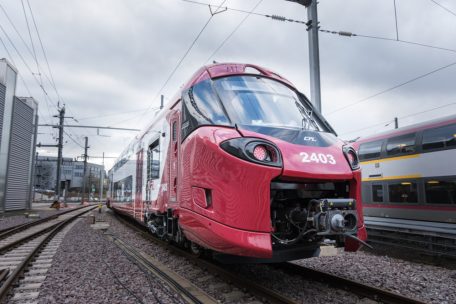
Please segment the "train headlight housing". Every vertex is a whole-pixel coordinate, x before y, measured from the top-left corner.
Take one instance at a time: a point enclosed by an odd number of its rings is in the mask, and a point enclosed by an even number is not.
[[[343,149],[344,154],[352,170],[358,170],[360,167],[359,159],[357,154],[355,150],[352,147],[348,146],[344,146]]]
[[[282,167],[282,158],[279,149],[271,142],[262,139],[254,138],[250,138],[236,138],[227,140],[221,143],[220,147],[228,153],[244,160],[264,165],[276,167]]]

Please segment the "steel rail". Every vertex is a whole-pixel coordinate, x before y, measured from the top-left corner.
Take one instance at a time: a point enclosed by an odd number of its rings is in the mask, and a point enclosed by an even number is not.
[[[9,269],[1,269],[0,272],[0,283],[4,281],[7,276],[9,272]]]
[[[133,247],[127,244],[117,237],[109,235],[115,245],[119,248],[127,255],[134,259],[138,266],[140,266],[146,271],[158,277],[164,281],[188,303],[191,304],[213,304],[218,303],[217,300],[208,295],[198,288],[198,289],[186,283],[189,281],[180,279],[181,278],[172,277],[158,266],[146,255],[138,251]]]
[[[1,230],[0,231],[0,239],[2,239],[12,234],[17,233],[17,232],[45,222],[56,218],[61,215],[65,214],[69,212],[75,211],[85,207],[87,206],[83,206],[79,207],[64,211],[57,214],[54,214],[41,219],[40,219],[26,223],[21,224]]]
[[[13,285],[20,276],[25,269],[29,263],[40,250],[43,247],[48,244],[51,239],[66,225],[78,217],[83,214],[91,211],[97,207],[92,205],[91,208],[86,211],[80,212],[69,218],[64,220],[53,227],[54,227],[42,241],[35,247],[15,269],[2,285],[0,288],[0,302],[5,298]]]
[[[345,278],[332,274],[310,268],[290,262],[278,264],[279,268],[293,274],[301,276],[305,278],[328,284],[336,288],[347,290],[360,296],[365,297],[388,304],[424,304],[426,303],[419,300],[404,296],[400,294],[376,287]]]
[[[199,267],[206,270],[214,275],[218,276],[238,287],[240,289],[247,289],[252,294],[261,299],[265,299],[268,303],[281,304],[296,304],[300,302],[284,296],[275,291],[258,284],[249,279],[244,278],[235,273],[234,273],[223,268],[214,261],[203,259],[196,256],[182,249],[172,245],[169,243],[159,239],[147,232],[147,228],[139,222],[134,221],[125,213],[114,208],[115,215],[121,215],[117,217],[119,219],[124,223],[141,234],[145,238],[169,250],[178,255],[186,258],[190,260]]]

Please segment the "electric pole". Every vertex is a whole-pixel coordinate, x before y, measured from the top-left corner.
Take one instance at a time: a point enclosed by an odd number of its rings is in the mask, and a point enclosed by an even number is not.
[[[56,127],[59,129],[58,150],[57,169],[56,186],[56,190],[57,200],[61,199],[60,198],[60,184],[61,170],[62,158],[63,138],[63,133],[65,113],[65,106],[63,106],[59,111],[59,115],[53,117],[59,117],[59,125]]]
[[[87,154],[88,151],[87,151],[89,147],[88,146],[88,137],[85,137],[85,141],[84,156],[83,154],[84,159],[83,178],[82,189],[82,194],[81,205],[84,201],[85,192],[86,184],[87,160],[88,155]]]
[[[103,151],[102,169],[100,173],[100,186],[99,199],[101,203],[103,199],[104,183],[104,153]]]
[[[396,116],[394,119],[395,127],[395,129],[398,129],[399,125],[398,124],[398,119]]]
[[[319,41],[318,36],[319,26],[317,10],[317,0],[286,0],[289,1],[299,3],[307,8],[307,14],[308,20],[307,25],[309,48],[309,58],[310,80],[311,100],[315,107],[320,113],[322,112],[321,101],[320,71],[319,48]]]

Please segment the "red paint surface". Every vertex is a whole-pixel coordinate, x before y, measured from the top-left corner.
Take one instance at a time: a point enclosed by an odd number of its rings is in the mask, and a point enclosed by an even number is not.
[[[323,148],[297,145],[264,135],[244,130],[241,131],[242,135],[266,139],[276,144],[281,152],[283,160],[283,168],[271,167],[248,162],[229,154],[220,148],[220,143],[228,139],[241,137],[240,133],[233,128],[210,126],[198,128],[182,142],[170,140],[168,152],[165,163],[161,184],[153,186],[160,187],[158,199],[150,202],[143,201],[140,193],[136,193],[134,203],[113,203],[114,208],[141,221],[146,210],[163,213],[168,208],[173,208],[173,214],[179,217],[179,222],[187,238],[205,247],[224,253],[264,258],[272,258],[270,202],[270,185],[272,180],[279,177],[283,180],[304,182],[309,181],[321,182],[346,180],[350,182],[350,197],[357,201],[359,223],[358,237],[365,240],[367,236],[363,221],[360,189],[361,181],[360,170],[353,172],[343,154],[341,140],[332,146]],[[266,69],[254,65],[238,64],[219,64],[201,68],[182,89],[182,91],[206,79],[244,74],[247,68],[254,68],[262,75],[292,86],[286,79]],[[332,154],[337,164],[303,163],[300,152]],[[162,112],[170,126],[169,133],[172,137],[172,124],[175,120],[178,124],[177,132],[180,132],[179,97]],[[359,248],[359,243],[347,239],[346,250],[353,251]],[[208,205],[206,200],[205,189],[210,189],[212,197],[212,203]],[[142,153],[137,159],[142,162]],[[163,190],[163,184],[167,185],[167,190]]]
[[[269,233],[262,233],[242,230],[229,227],[187,209],[180,209],[180,213],[179,221],[184,228],[184,232],[187,238],[205,247],[216,251],[234,255],[249,256],[264,258],[272,258],[271,237]]]
[[[239,229],[261,232],[271,232],[270,213],[270,183],[272,179],[280,175],[282,169],[273,167],[264,166],[245,161],[229,154],[220,148],[219,143],[228,138],[241,137],[235,129],[225,129],[218,127],[201,127],[190,135],[182,144],[182,161],[180,169],[182,183],[181,183],[179,199],[180,207],[190,210],[228,226]],[[212,204],[207,208],[203,208],[197,204],[193,204],[192,187],[199,187],[212,190]],[[191,230],[191,226],[186,229]]]

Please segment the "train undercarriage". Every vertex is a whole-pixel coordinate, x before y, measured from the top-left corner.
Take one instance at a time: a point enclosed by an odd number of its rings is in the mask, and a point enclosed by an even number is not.
[[[320,245],[331,245],[337,247],[343,247],[346,236],[364,243],[356,237],[358,221],[355,199],[349,199],[349,182],[295,183],[276,181],[271,183],[270,196],[271,240],[273,256],[267,259],[243,256],[237,256],[215,252],[211,252],[214,257],[224,262],[278,262],[295,259],[306,258],[318,255]],[[196,243],[191,241],[186,238],[178,222],[178,218],[174,216],[172,209],[168,209],[166,213],[158,214],[147,211],[144,216],[144,222],[152,233],[162,239],[174,242],[180,246],[187,248],[196,254],[201,254],[205,250]]]

